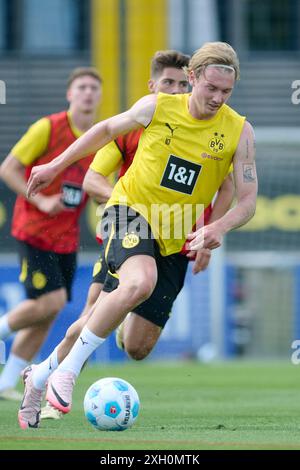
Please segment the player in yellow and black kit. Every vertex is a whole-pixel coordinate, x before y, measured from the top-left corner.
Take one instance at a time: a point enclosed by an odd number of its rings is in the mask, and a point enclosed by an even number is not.
[[[257,186],[254,157],[255,152],[253,130],[248,122],[225,104],[233,90],[235,82],[239,77],[239,63],[235,52],[228,44],[219,42],[206,44],[193,55],[188,68],[189,80],[193,88],[191,94],[170,96],[162,94],[157,96],[150,95],[141,99],[128,111],[95,125],[91,130],[51,163],[33,170],[28,186],[28,192],[30,196],[49,184],[64,168],[97,148],[101,147],[116,136],[142,126],[145,128],[133,164],[123,178],[119,180],[108,203],[103,223],[102,236],[105,240],[105,254],[112,272],[117,271],[119,278],[119,287],[111,293],[102,292],[88,321],[70,352],[49,379],[46,398],[56,408],[66,413],[71,410],[73,386],[83,364],[92,353],[123,320],[127,314],[152,295],[157,281],[156,249],[167,263],[171,256],[179,252],[198,215],[198,210],[207,206],[218,189],[233,162],[237,199],[236,206],[218,220],[189,235],[191,249],[209,248],[214,249],[220,246],[225,233],[244,224],[253,216],[255,209]],[[39,381],[39,366],[25,370],[26,383],[24,399],[19,414],[20,427],[38,426],[44,384]],[[151,232],[155,238],[142,238]],[[133,218],[128,223],[128,215]]]
[[[154,294],[145,303],[138,307],[138,312],[132,312],[118,330],[116,338],[117,345],[128,353],[131,358],[140,360],[148,355],[156,343],[166,322],[169,318],[173,303],[183,284],[187,266],[187,259],[184,251],[184,256],[178,255],[177,260],[180,277],[180,283],[168,282],[169,276],[165,276],[162,269]],[[85,191],[99,203],[107,202],[112,192],[110,176],[119,170],[119,178],[124,175],[132,163],[137,149],[142,130],[142,128],[118,137],[98,152],[93,160],[87,173],[83,185]],[[96,302],[105,282],[107,291],[115,289],[118,285],[117,275],[108,275],[107,265],[105,260],[102,240],[97,236],[100,246],[100,254],[94,266],[92,281],[87,296],[86,304],[78,321],[72,324],[66,333],[64,338],[56,348],[51,359],[51,365],[60,363],[68,353],[76,340],[81,330],[88,319],[90,311]],[[156,52],[151,63],[151,76],[148,82],[149,91],[153,93],[163,92],[172,94],[188,92],[189,86],[187,78],[183,68],[188,65],[190,57],[178,51],[170,50]],[[221,197],[222,202],[216,205],[225,212],[231,205],[233,193],[233,185],[229,176],[222,186],[220,197],[218,195],[217,202]],[[47,402],[41,413],[41,419],[59,419],[64,415]],[[203,250],[202,264],[209,261],[210,250]],[[53,371],[46,363],[44,371],[46,375],[50,375]],[[132,330],[137,330],[139,334],[132,334]],[[206,210],[211,214],[211,207]]]
[[[128,354],[133,360],[141,360],[148,356],[156,344],[172,312],[172,306],[184,283],[187,267],[187,256],[189,261],[193,261],[193,272],[196,273],[206,268],[210,260],[211,251],[207,249],[192,252],[188,250],[185,243],[181,253],[170,257],[170,262],[166,264],[166,259],[157,254],[157,262],[158,280],[151,297],[135,308],[135,312],[130,312],[116,331],[116,344]],[[99,203],[107,202],[110,197],[113,188],[109,179],[112,173],[119,171],[119,178],[124,175],[133,161],[143,129],[139,129],[118,137],[113,141],[97,152],[84,179],[83,187],[87,193]],[[100,254],[94,266],[92,280],[88,293],[85,307],[78,321],[72,324],[50,359],[52,368],[49,370],[46,359],[44,371],[44,377],[53,373],[53,364],[61,363],[72,347],[84,325],[87,321],[90,313],[99,296],[104,284],[106,293],[113,290],[118,286],[118,279],[117,275],[108,274],[107,266],[104,255],[102,240],[97,236],[100,246]],[[151,63],[151,76],[148,82],[149,90],[153,93],[179,94],[188,92],[188,82],[184,69],[188,65],[190,57],[177,51],[172,50],[156,51]],[[223,216],[229,209],[233,200],[234,189],[231,175],[227,176],[214,199],[214,204],[207,207],[204,212],[204,223],[206,224]],[[64,415],[47,402],[41,413],[41,419],[59,419]]]

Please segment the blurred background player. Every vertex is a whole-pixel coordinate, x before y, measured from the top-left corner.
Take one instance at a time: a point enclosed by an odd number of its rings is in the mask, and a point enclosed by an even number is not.
[[[149,354],[155,345],[170,314],[174,300],[182,287],[188,263],[186,257],[182,255],[179,259],[182,271],[182,282],[180,288],[168,298],[163,294],[168,290],[168,286],[159,286],[151,299],[128,315],[117,332],[117,343],[120,348],[125,350],[132,359],[142,360]],[[86,175],[83,185],[85,191],[99,203],[106,202],[109,198],[113,188],[107,178],[112,173],[120,168],[119,177],[123,176],[132,163],[142,131],[141,129],[120,137],[106,146],[97,153]],[[188,81],[183,68],[188,66],[190,57],[177,51],[168,50],[157,52],[152,59],[151,68],[151,77],[148,83],[149,89],[152,93],[164,92],[169,94],[184,93],[188,91]],[[231,176],[228,176],[220,188],[213,207],[209,205],[205,212],[205,222],[217,220],[227,212],[231,205],[234,192],[234,188]],[[93,280],[89,290],[86,306],[83,311],[82,316],[89,313],[99,296],[108,271],[103,252],[95,264]],[[67,332],[66,337],[56,349],[51,360],[52,364],[61,362],[72,346],[83,326],[84,322],[80,321],[71,326]],[[210,250],[204,249],[197,254],[197,259],[194,266],[194,273],[206,268],[210,259]],[[41,418],[59,418],[62,413],[48,405],[42,409]],[[49,365],[46,359],[45,363],[45,372],[49,374]],[[189,255],[189,250],[184,248],[182,253]],[[112,284],[117,281],[110,276]]]
[[[21,371],[39,350],[55,317],[71,297],[71,289],[76,266],[76,256],[79,240],[79,221],[80,215],[87,201],[87,195],[83,192],[82,183],[87,169],[93,156],[89,156],[68,168],[44,191],[35,198],[26,198],[26,184],[33,166],[49,162],[64,150],[93,125],[102,92],[102,80],[96,69],[88,67],[74,69],[68,80],[66,97],[69,103],[69,109],[43,118],[33,124],[11,151],[1,166],[1,177],[18,196],[15,205],[12,223],[12,235],[16,239],[21,266],[20,282],[25,286],[27,299],[0,318],[0,339],[4,339],[13,333],[18,331],[13,343],[10,355],[0,377],[0,399],[20,400],[20,394],[15,389]]]

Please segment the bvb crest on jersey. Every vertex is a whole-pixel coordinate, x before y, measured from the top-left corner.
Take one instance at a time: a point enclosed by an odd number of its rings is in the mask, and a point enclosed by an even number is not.
[[[133,248],[139,244],[140,240],[139,236],[133,232],[129,233],[126,233],[122,242],[122,247],[128,249]]]
[[[225,148],[225,143],[223,139],[225,137],[224,134],[220,134],[217,132],[215,132],[213,138],[209,140],[209,144],[208,145],[211,152],[217,153],[222,152]]]

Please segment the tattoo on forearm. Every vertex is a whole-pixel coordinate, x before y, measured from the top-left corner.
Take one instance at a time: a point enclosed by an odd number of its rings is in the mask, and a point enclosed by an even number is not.
[[[256,181],[255,173],[253,164],[243,164],[243,180],[245,183],[252,182]]]

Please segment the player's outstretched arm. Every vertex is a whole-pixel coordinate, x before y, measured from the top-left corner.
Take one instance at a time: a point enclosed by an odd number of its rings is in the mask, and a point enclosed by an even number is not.
[[[58,174],[73,163],[96,151],[118,136],[143,126],[145,127],[150,123],[154,113],[156,102],[156,95],[148,95],[142,98],[127,111],[123,113],[96,124],[82,136],[78,139],[61,154],[49,163],[42,165],[33,168],[28,182],[27,191],[28,198],[49,185]]]
[[[224,234],[247,223],[253,216],[255,212],[257,191],[257,179],[255,163],[255,149],[254,134],[252,126],[247,121],[243,129],[237,150],[233,159],[234,173],[237,201],[236,205],[222,217],[218,220],[206,226],[201,228],[187,237],[191,240],[189,248],[192,250],[196,250],[200,248],[207,248],[214,249],[220,246],[222,242]]]

